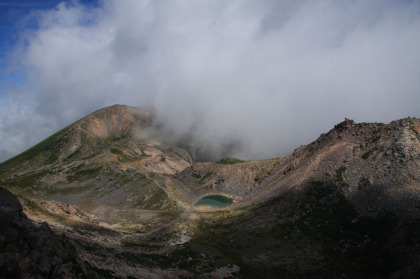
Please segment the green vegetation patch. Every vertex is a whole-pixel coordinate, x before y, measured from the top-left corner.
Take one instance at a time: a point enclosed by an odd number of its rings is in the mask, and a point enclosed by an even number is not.
[[[367,152],[363,154],[361,158],[365,160],[369,158],[373,153],[375,151],[372,150],[371,150],[367,151]]]
[[[116,148],[112,148],[111,147],[110,152],[117,155],[124,155],[124,153],[120,150]]]
[[[199,183],[202,184],[209,178],[213,176],[214,176],[214,172],[211,171],[209,172],[203,176],[201,180],[200,179]]]
[[[75,181],[81,178],[91,177],[98,174],[101,170],[102,170],[103,166],[99,166],[95,168],[82,169],[77,171],[73,174],[69,175],[67,178],[68,181]]]
[[[23,166],[26,161],[32,160],[36,158],[42,160],[46,163],[53,163],[58,157],[59,151],[56,145],[63,135],[68,131],[69,127],[66,127],[34,146],[20,154],[0,164],[0,177],[4,176],[10,168]]]
[[[255,182],[259,184],[263,181],[264,178],[259,177],[255,177],[254,179],[254,183]]]
[[[224,158],[218,161],[215,162],[218,164],[229,165],[243,162],[242,160],[235,158]]]
[[[65,195],[69,195],[76,194],[82,192],[87,191],[91,189],[91,187],[90,185],[84,186],[67,186],[66,184],[66,187],[56,187],[51,190],[47,189],[46,192],[49,194],[54,195],[58,194]]]
[[[95,174],[101,171],[103,167],[104,166],[99,166],[99,167],[87,169],[80,170],[76,172],[75,173],[76,176],[86,176]]]
[[[344,182],[344,178],[343,175],[346,170],[346,167],[345,166],[341,166],[339,169],[335,170],[336,174],[335,175],[335,180],[340,183],[343,183]]]
[[[45,176],[53,173],[52,171],[47,169],[42,169],[44,170],[40,170],[29,172],[23,175],[15,177],[15,178],[8,181],[7,184],[8,185],[12,187],[31,187],[35,185],[39,179],[40,179]]]

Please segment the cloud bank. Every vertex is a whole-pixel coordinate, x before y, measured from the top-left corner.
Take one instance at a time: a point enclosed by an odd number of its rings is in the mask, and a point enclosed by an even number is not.
[[[9,56],[9,69],[26,81],[10,88],[5,96],[0,99],[0,161],[15,155],[68,124],[99,108],[117,103],[134,106],[149,105],[154,106],[162,123],[177,136],[188,134],[196,146],[216,155],[237,143],[229,155],[247,159],[275,157],[289,152],[300,145],[307,143],[346,117],[359,121],[375,121],[386,122],[407,116],[420,117],[420,3],[415,1],[160,1],[105,1],[97,7],[87,7],[75,2],[59,4],[55,9],[34,12],[26,19],[37,24],[21,31],[20,42]]]

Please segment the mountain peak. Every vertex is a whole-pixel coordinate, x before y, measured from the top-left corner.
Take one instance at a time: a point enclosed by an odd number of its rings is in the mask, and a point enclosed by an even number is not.
[[[137,128],[138,129],[149,127],[152,125],[153,117],[153,109],[144,107],[140,108],[135,108],[123,105],[116,105],[101,109],[92,113],[81,120],[75,123],[78,129],[84,130],[89,134],[98,138],[117,137],[117,138],[134,136]]]
[[[411,270],[417,251],[410,241],[418,241],[420,183],[420,120],[413,118],[406,118],[388,123],[359,123],[346,119],[311,143],[300,147],[291,154],[269,160],[245,161],[229,158],[213,162],[194,162],[188,151],[169,140],[164,141],[158,126],[153,123],[153,110],[148,108],[137,109],[126,106],[116,105],[92,113],[16,157],[0,165],[0,183],[21,199],[24,212],[34,219],[50,223],[52,228],[67,237],[65,243],[74,243],[77,257],[87,264],[86,269],[110,277],[153,277],[138,271],[156,272],[157,276],[221,278],[230,276],[219,276],[220,269],[239,273],[238,277],[259,277],[263,269],[268,271],[267,276],[277,276],[286,270],[291,278],[312,276],[316,273],[321,277],[346,273],[353,278],[385,277],[392,272],[404,272]],[[4,195],[3,203],[18,206],[10,195]],[[223,209],[215,207],[211,202],[222,203]],[[365,272],[373,266],[375,270],[372,274]]]
[[[117,139],[126,138],[134,138],[140,134],[145,129],[151,127],[153,120],[153,110],[147,107],[135,108],[123,105],[114,105],[96,111],[76,122],[59,131],[26,151],[2,163],[2,167],[8,167],[17,171],[27,170],[41,167],[47,164],[59,164],[64,162],[73,160],[100,152],[104,148]]]

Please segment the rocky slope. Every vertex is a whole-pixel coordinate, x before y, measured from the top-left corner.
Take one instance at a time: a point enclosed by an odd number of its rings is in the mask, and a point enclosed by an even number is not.
[[[0,175],[2,177],[12,174],[17,175],[34,171],[38,168],[53,170],[58,166],[62,169],[74,165],[83,160],[87,165],[108,163],[119,165],[122,170],[131,166],[130,162],[146,165],[147,160],[141,160],[146,158],[158,160],[162,157],[165,148],[153,134],[157,131],[152,127],[153,115],[152,110],[147,108],[137,109],[120,105],[116,105],[95,112],[58,132],[45,140],[19,155],[1,164]],[[159,172],[174,171],[190,163],[191,159],[188,153],[180,149],[176,149],[172,152],[167,152],[171,159],[162,166],[163,170],[158,167],[155,171]]]
[[[215,163],[197,163],[187,168],[177,176],[178,181],[187,186],[189,191],[193,191],[199,196],[212,193],[224,193],[235,198],[239,207],[268,200],[290,189],[298,187],[310,181],[329,182],[340,185],[346,197],[354,203],[360,212],[366,214],[384,209],[413,208],[419,199],[420,163],[420,120],[407,118],[386,125],[381,123],[365,123],[357,124],[350,120],[346,120],[327,133],[322,135],[315,141],[308,145],[299,147],[291,154],[278,158],[269,160],[244,162],[238,161],[228,163],[219,161]]]
[[[47,223],[36,224],[30,221],[22,211],[22,207],[18,200],[9,192],[3,188],[0,188],[0,270],[1,278],[85,278],[89,277],[88,267],[77,257],[75,248],[72,245],[69,240],[62,236],[55,235]],[[90,276],[95,274],[92,270]]]
[[[65,240],[62,245],[72,245],[76,260],[86,262],[85,271],[103,277],[134,278],[222,278],[235,277],[244,278],[269,277],[372,278],[397,277],[416,278],[420,273],[419,236],[420,225],[420,119],[408,118],[386,124],[376,123],[356,123],[347,119],[310,144],[297,148],[293,153],[279,158],[259,161],[243,161],[232,158],[223,158],[214,162],[194,162],[185,141],[180,145],[170,142],[153,122],[153,111],[149,109],[137,109],[118,105],[97,111],[61,131],[20,155],[0,164],[0,184],[19,197],[28,216],[36,222],[48,222],[52,234],[64,235]],[[194,205],[198,200],[206,195],[223,195],[233,199],[233,204],[225,209]]]

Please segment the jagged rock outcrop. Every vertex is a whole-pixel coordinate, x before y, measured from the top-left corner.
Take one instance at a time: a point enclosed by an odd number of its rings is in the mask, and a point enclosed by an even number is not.
[[[75,250],[70,241],[63,236],[55,235],[47,223],[37,224],[32,223],[22,211],[22,206],[16,197],[8,191],[0,187],[0,278],[72,278],[89,277],[84,264],[78,261]],[[95,276],[95,272],[89,275]]]
[[[308,145],[302,147],[294,152],[294,163],[296,172],[300,172],[304,175],[309,175],[311,180],[322,181],[331,181],[341,185],[346,195],[357,207],[360,212],[369,213],[379,212],[384,209],[391,210],[405,210],[409,208],[414,208],[419,205],[420,191],[420,120],[415,118],[405,118],[388,124],[376,123],[356,123],[347,119],[343,122],[338,124],[329,132],[320,136],[317,140]]]

